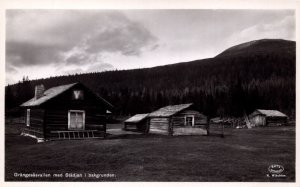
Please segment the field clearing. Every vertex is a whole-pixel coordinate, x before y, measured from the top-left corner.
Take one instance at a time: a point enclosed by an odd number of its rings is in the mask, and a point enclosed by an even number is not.
[[[234,129],[223,138],[216,136],[176,136],[172,137],[156,135],[128,135],[117,138],[109,139],[78,140],[64,141],[52,141],[37,144],[35,140],[28,137],[20,136],[16,125],[7,125],[5,136],[5,181],[20,181],[24,180],[31,181],[197,181],[201,182],[228,181],[268,181],[295,182],[295,126],[245,129]],[[287,177],[277,178],[267,177],[268,167],[273,164],[278,164],[284,167],[283,174]],[[34,178],[14,177],[14,173],[42,173],[51,174],[51,177],[38,177]],[[99,175],[88,177],[88,174],[113,174],[113,177],[103,177]],[[63,177],[53,177],[53,174],[62,174]],[[75,174],[70,177],[66,177],[66,173]]]

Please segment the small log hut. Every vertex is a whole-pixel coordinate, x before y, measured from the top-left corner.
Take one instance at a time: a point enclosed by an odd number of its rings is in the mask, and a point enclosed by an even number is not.
[[[285,114],[277,110],[268,110],[258,109],[249,115],[249,119],[252,126],[267,126],[276,125],[274,126],[282,125],[286,124],[288,121],[288,116]]]
[[[148,115],[149,121],[149,133],[155,133],[169,135],[208,135],[208,125],[207,117],[194,109],[192,102],[188,104],[172,105],[161,108],[153,112]]]

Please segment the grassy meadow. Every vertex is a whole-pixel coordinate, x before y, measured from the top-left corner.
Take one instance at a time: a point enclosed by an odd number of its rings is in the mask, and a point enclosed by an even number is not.
[[[126,181],[191,181],[204,182],[227,181],[236,181],[295,182],[295,126],[255,128],[251,129],[225,129],[226,133],[225,138],[213,134],[209,136],[175,136],[171,137],[160,135],[127,135],[104,139],[60,141],[51,141],[40,143],[29,137],[20,136],[19,125],[7,124],[5,130],[5,181]],[[278,164],[284,166],[283,177],[268,177],[268,167],[273,164]],[[19,176],[20,173],[25,174],[43,174],[45,177],[31,177]]]

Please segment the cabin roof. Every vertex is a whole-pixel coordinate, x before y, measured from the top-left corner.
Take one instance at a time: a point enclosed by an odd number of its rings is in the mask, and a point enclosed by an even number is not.
[[[43,103],[44,103],[52,98],[53,98],[59,95],[72,87],[78,83],[73,83],[71,84],[63,85],[55,87],[53,87],[45,91],[41,97],[37,99],[34,97],[21,105],[22,106],[37,106]]]
[[[146,118],[149,114],[147,113],[145,114],[137,114],[131,117],[126,120],[125,121],[125,122],[136,123],[140,122],[141,121]]]
[[[73,83],[69,84],[53,87],[45,91],[44,90],[43,96],[37,99],[34,97],[21,105],[23,107],[31,107],[38,106],[48,101],[53,98],[58,96],[71,88],[76,85],[81,83]],[[112,107],[112,105],[102,98],[98,96],[95,94],[96,96],[104,102],[111,107]]]
[[[288,116],[283,113],[277,110],[270,110],[258,109],[255,111],[259,112],[259,113],[264,115],[268,117],[286,117]]]
[[[167,106],[159,109],[149,114],[149,117],[168,117],[173,115],[183,110],[188,108],[194,104],[192,103],[187,103],[189,104],[185,104],[173,105]]]

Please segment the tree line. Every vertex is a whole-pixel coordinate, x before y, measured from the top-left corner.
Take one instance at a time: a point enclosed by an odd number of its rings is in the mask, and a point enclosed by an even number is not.
[[[5,86],[5,106],[6,112],[16,108],[22,103],[32,98],[34,94],[34,86],[41,83],[45,85],[46,89],[55,86],[76,82],[80,82],[84,84],[96,93],[114,105],[114,113],[117,115],[133,115],[137,113],[145,113],[150,112],[167,105],[175,104],[188,103],[192,102],[198,110],[211,117],[218,116],[243,116],[244,113],[249,113],[258,108],[263,109],[274,109],[279,110],[287,114],[291,117],[295,117],[295,77],[296,73],[295,66],[295,54],[280,52],[257,54],[241,54],[229,56],[219,56],[214,58],[157,67],[131,70],[119,70],[103,72],[97,72],[60,76],[43,79],[34,80],[24,79],[17,84]]]

